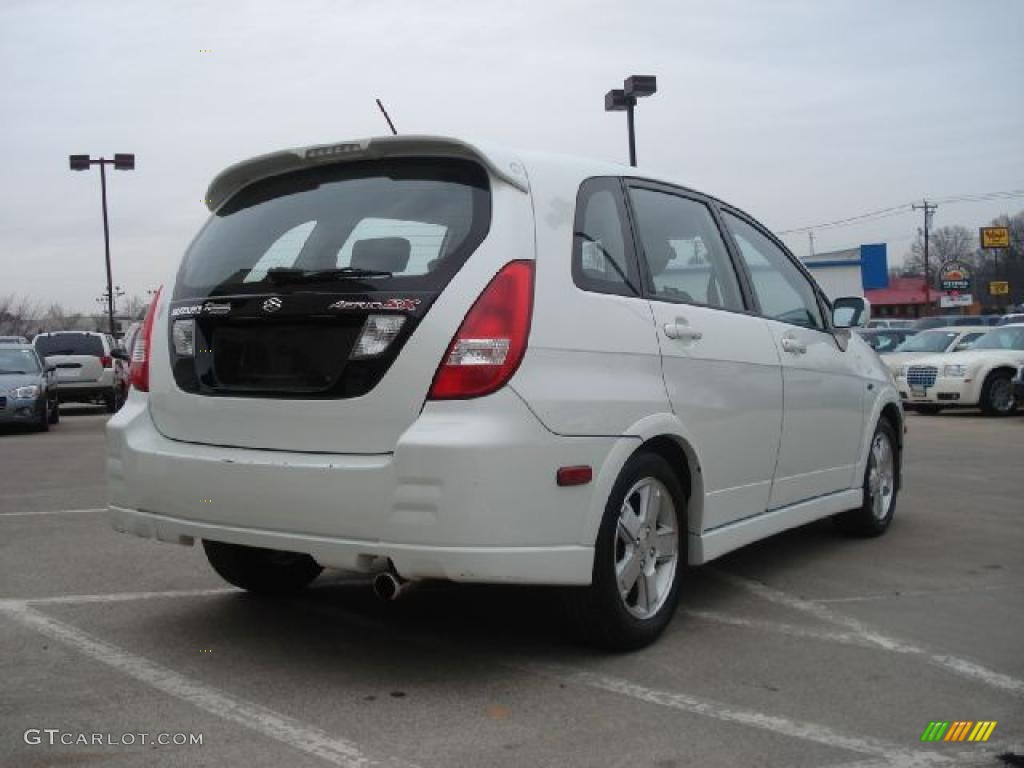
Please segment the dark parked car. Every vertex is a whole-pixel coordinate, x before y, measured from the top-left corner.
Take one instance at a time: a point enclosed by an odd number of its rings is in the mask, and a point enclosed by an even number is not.
[[[886,328],[875,328],[873,329],[858,329],[857,333],[874,349],[880,354],[891,352],[907,338],[916,334],[918,330],[912,329]]]
[[[15,423],[31,425],[41,431],[47,431],[50,425],[59,422],[57,394],[52,367],[44,365],[32,345],[3,344],[0,348],[0,423]]]

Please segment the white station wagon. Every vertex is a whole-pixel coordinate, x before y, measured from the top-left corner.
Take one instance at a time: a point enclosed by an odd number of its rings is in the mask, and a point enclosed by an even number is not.
[[[834,310],[805,269],[766,229],[732,205],[624,166],[491,149],[447,138],[397,136],[282,151],[235,164],[214,179],[207,194],[212,215],[151,307],[132,354],[133,391],[108,426],[110,505],[117,530],[188,546],[201,539],[213,568],[235,586],[263,593],[301,589],[327,567],[373,575],[377,594],[391,598],[424,579],[561,585],[588,640],[612,648],[636,648],[654,640],[673,616],[687,564],[700,564],[766,536],[831,515],[848,531],[875,536],[889,527],[900,482],[903,418],[899,394],[879,357],[848,328],[869,319],[864,299],[840,299]]]

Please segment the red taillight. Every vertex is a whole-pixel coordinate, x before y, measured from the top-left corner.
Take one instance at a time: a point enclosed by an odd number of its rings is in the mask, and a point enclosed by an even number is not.
[[[149,392],[149,369],[152,332],[162,289],[162,285],[156,292],[147,310],[143,323],[136,336],[131,354],[130,371],[131,385],[140,391]]]
[[[108,369],[113,367],[113,358],[110,356],[101,356],[100,359],[101,364],[104,369]]]
[[[428,399],[466,399],[490,394],[504,385],[516,371],[526,349],[532,311],[534,266],[532,261],[514,261],[505,265],[479,296],[455,335],[435,375]]]

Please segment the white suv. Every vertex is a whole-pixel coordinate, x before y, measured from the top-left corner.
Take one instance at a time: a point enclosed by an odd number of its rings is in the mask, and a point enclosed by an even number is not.
[[[880,535],[892,519],[900,479],[903,421],[899,395],[878,356],[846,327],[868,320],[864,299],[837,300],[835,315],[811,277],[775,238],[746,214],[713,198],[622,166],[487,149],[452,139],[398,136],[278,152],[233,165],[214,179],[207,196],[213,215],[189,248],[172,284],[153,301],[133,351],[133,389],[124,408],[108,424],[108,468],[115,529],[188,545],[200,538],[213,567],[231,583],[258,592],[303,588],[326,566],[374,575],[379,594],[393,597],[411,580],[561,584],[590,640],[615,648],[638,647],[654,639],[672,617],[686,564],[700,564],[761,538],[829,515],[857,534]]]
[[[109,412],[113,413],[121,406],[128,389],[127,355],[118,347],[112,336],[98,332],[78,331],[58,331],[37,334],[32,342],[39,356],[55,367],[59,402],[98,402],[104,404]]]

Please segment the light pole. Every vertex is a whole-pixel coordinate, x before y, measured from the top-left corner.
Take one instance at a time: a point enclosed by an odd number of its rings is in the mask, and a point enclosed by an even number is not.
[[[634,75],[625,80],[623,89],[614,89],[607,92],[605,96],[605,111],[626,111],[627,117],[628,136],[630,165],[636,167],[636,151],[634,117],[634,111],[637,99],[652,95],[656,92],[656,76]]]
[[[107,207],[105,170],[106,165],[113,165],[116,170],[133,170],[135,166],[135,154],[119,154],[114,155],[114,159],[100,158],[92,158],[88,155],[69,155],[69,164],[72,171],[87,171],[91,165],[99,165],[101,173],[101,190],[107,284],[106,298],[109,327],[109,334],[115,336],[114,313],[114,289],[112,281],[112,274],[109,243],[109,231]]]

